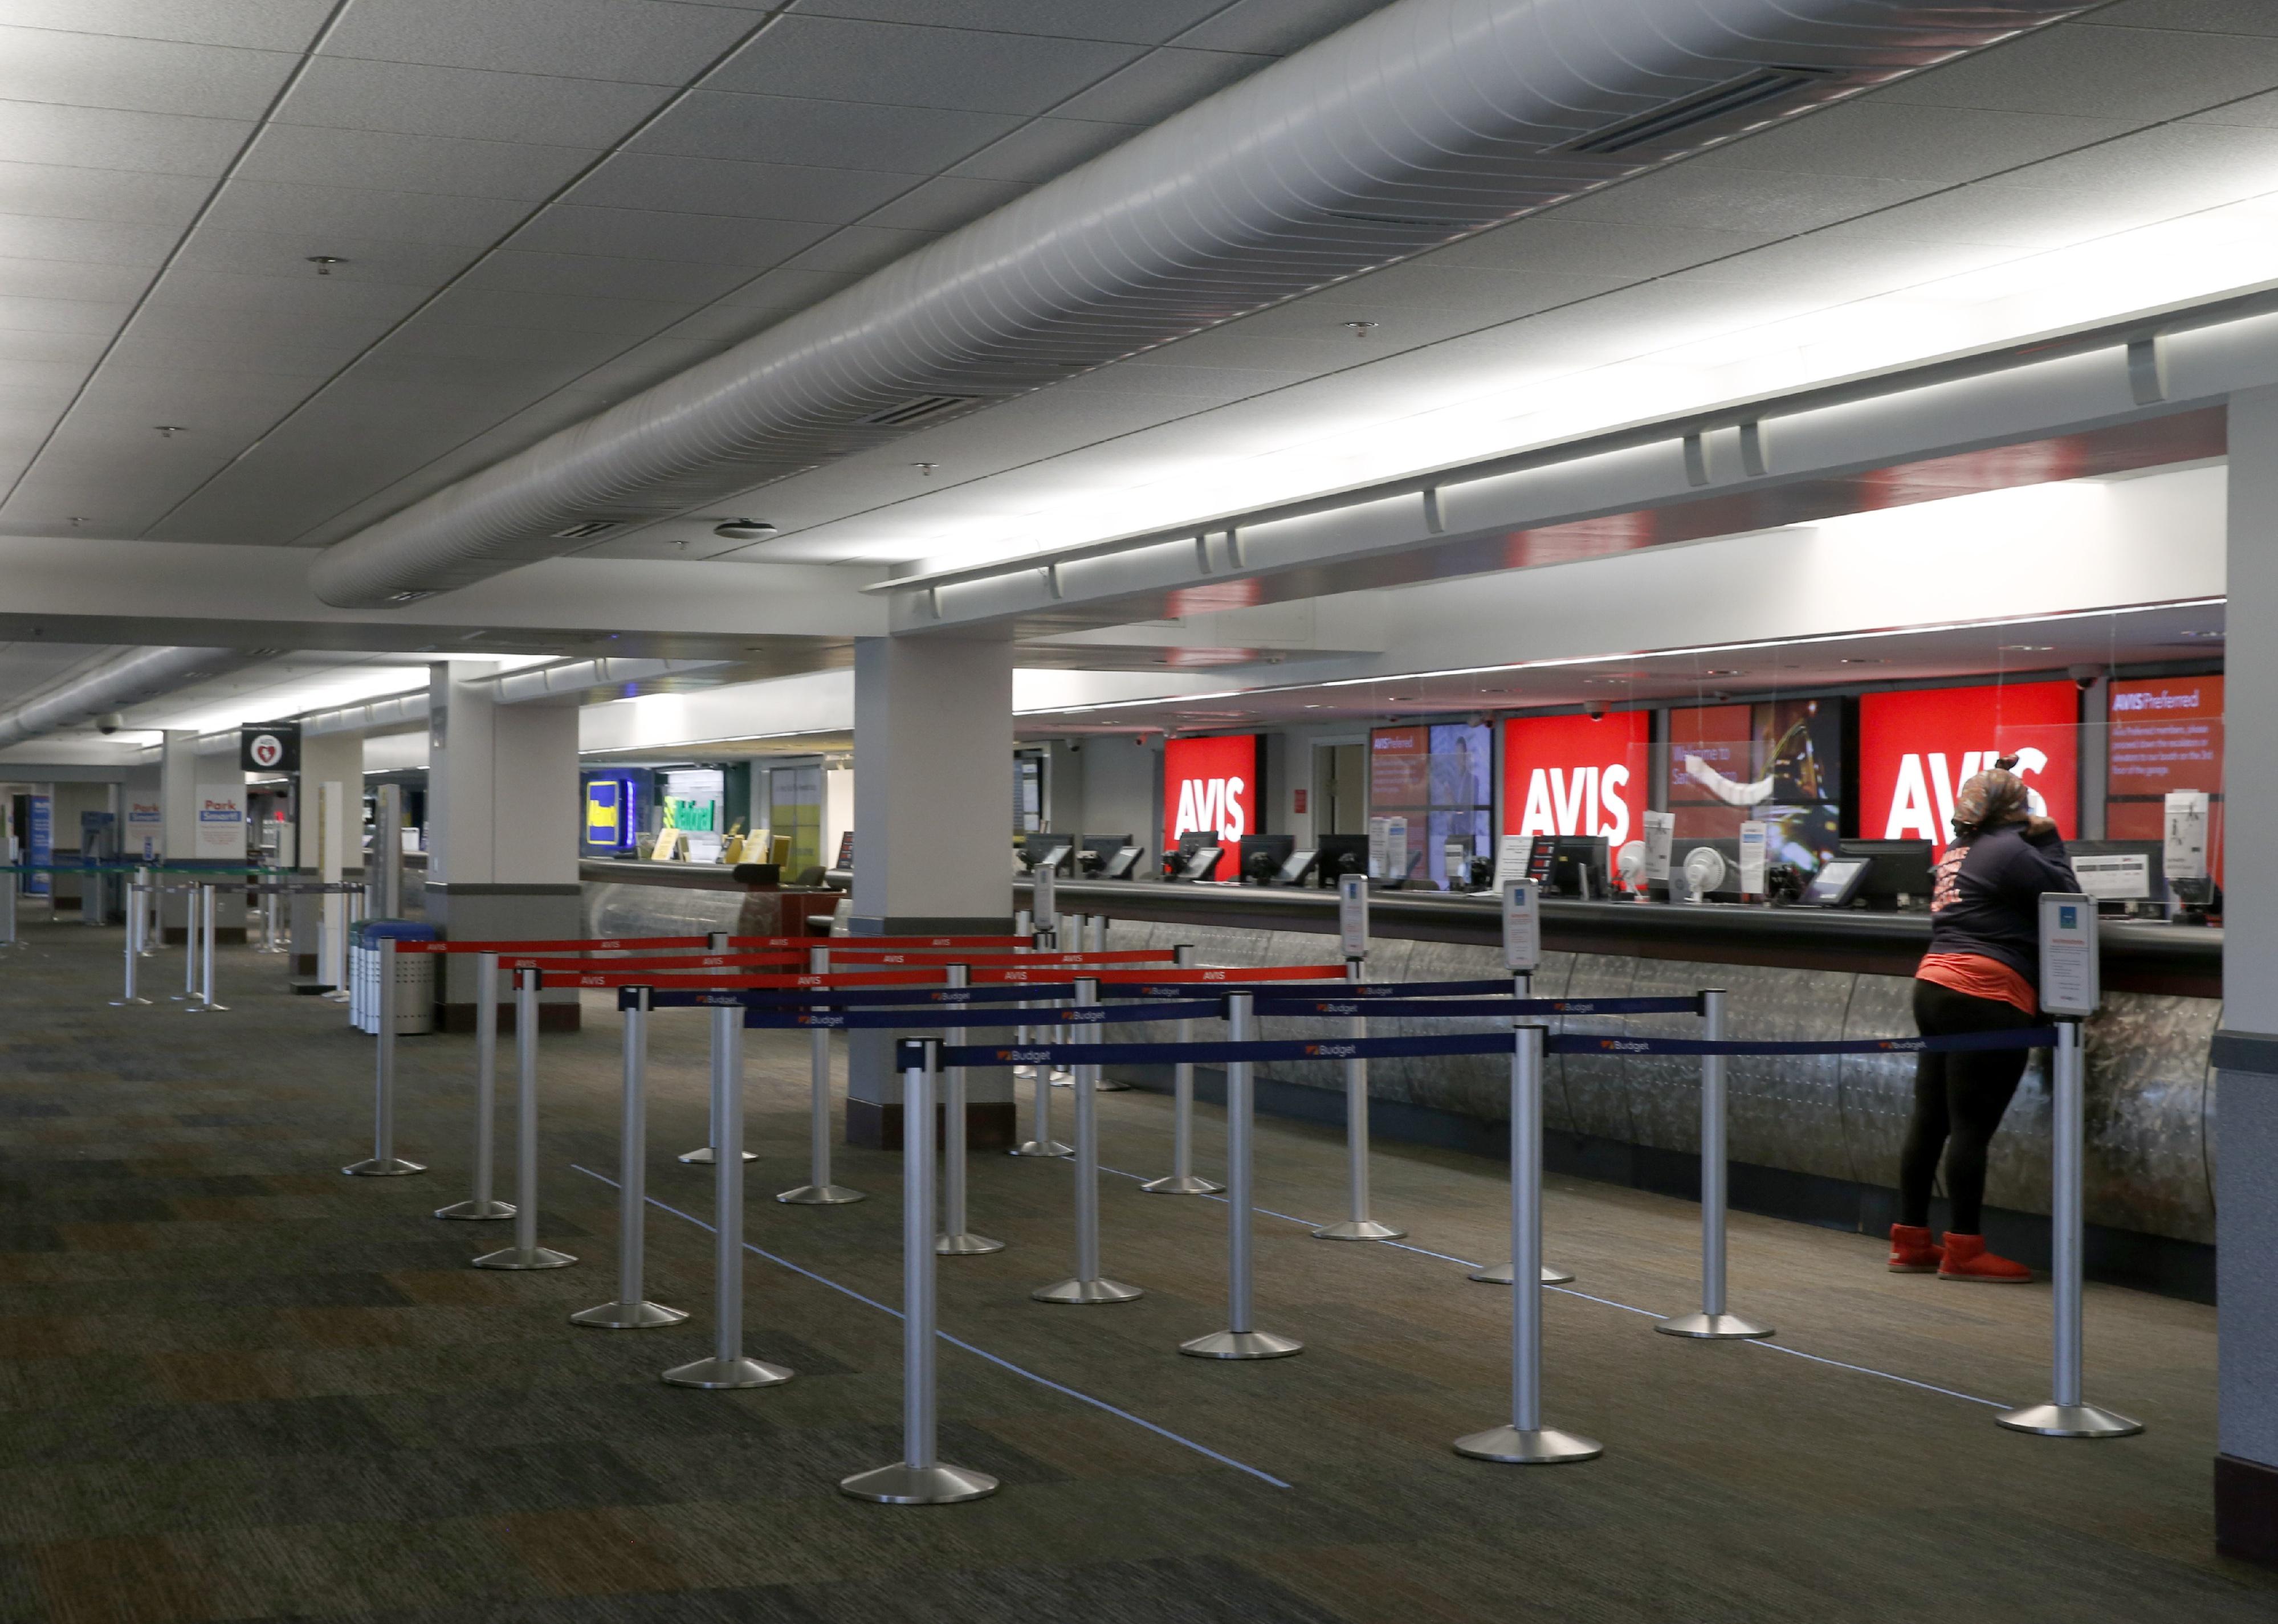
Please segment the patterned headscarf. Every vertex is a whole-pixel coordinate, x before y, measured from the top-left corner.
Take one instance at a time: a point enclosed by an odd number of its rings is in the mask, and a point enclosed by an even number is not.
[[[1991,768],[1971,776],[1958,791],[1951,820],[1957,835],[1968,837],[1984,830],[2012,823],[2029,822],[2032,817],[2029,789],[2013,770],[2018,758],[2009,755],[1999,759]]]

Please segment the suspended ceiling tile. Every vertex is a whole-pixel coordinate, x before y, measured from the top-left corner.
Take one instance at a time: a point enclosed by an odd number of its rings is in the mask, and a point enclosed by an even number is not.
[[[788,9],[801,14],[1144,44],[1159,43],[1222,8],[1226,0],[1150,0],[1143,4],[1128,0],[797,0]]]
[[[1157,50],[1054,108],[1054,113],[1066,118],[1142,125],[1156,123],[1275,61],[1273,57],[1173,48]]]
[[[328,57],[313,59],[275,116],[279,123],[455,138],[599,149],[610,146],[665,102],[671,92],[661,87],[593,80],[568,80],[525,74]]]
[[[478,141],[395,133],[275,125],[265,128],[237,172],[247,179],[304,185],[531,201],[550,197],[597,156],[589,149],[497,141]]]
[[[924,182],[864,217],[866,227],[946,233],[1025,195],[1031,188],[1027,184],[967,177],[941,176]]]
[[[214,187],[210,178],[0,161],[0,212],[49,216],[61,218],[115,221],[153,227],[187,225]]]
[[[294,236],[331,234],[483,248],[504,237],[529,211],[526,201],[413,193],[390,187],[369,188],[302,185],[237,179],[227,184],[204,217],[205,225]]]
[[[171,268],[174,273],[219,272],[334,283],[393,283],[432,288],[458,273],[471,258],[466,247],[306,231],[290,234],[220,228],[207,224],[190,235]],[[320,273],[310,256],[320,253],[346,261]]]
[[[1143,126],[1051,118],[1033,119],[953,166],[952,172],[989,179],[1041,184],[1110,149],[1136,133]]]
[[[1177,37],[1179,44],[1219,50],[1287,54],[1343,27],[1387,4],[1389,0],[1238,0]]]
[[[294,334],[276,333],[254,345],[209,313],[186,309],[153,309],[146,306],[126,328],[111,358],[116,363],[203,367],[218,371],[237,370],[262,371],[311,378],[328,377],[356,355],[368,340],[365,330],[329,324],[312,332],[305,324]]]
[[[150,269],[78,261],[0,257],[0,295],[42,298],[75,298],[127,303],[137,298],[149,284],[153,274]]]
[[[0,213],[0,251],[14,256],[153,269],[162,264],[180,234],[174,228],[109,221],[93,221]]]
[[[132,37],[272,50],[300,50],[311,42],[334,0],[10,0],[5,14],[10,24],[93,34]]]
[[[2058,27],[2037,30],[1986,50],[1877,90],[1877,98],[1894,102],[2074,116],[2091,111],[2098,116],[2139,121],[2173,118],[2268,88],[2278,76],[2278,39],[2177,30]]]
[[[796,272],[837,272],[867,275],[937,239],[938,233],[912,230],[892,230],[858,224],[838,231],[821,243],[785,262],[783,271]]]
[[[686,97],[634,140],[632,150],[663,154],[924,174],[976,150],[1020,126],[1019,116],[928,107],[885,106],[789,96],[699,91]]]
[[[1885,235],[1915,240],[1950,240],[2031,249],[2050,248],[2173,217],[2179,210],[2162,196],[2126,196],[2075,189],[2038,189],[2014,184],[1980,183],[1915,201],[1847,224],[1844,228],[1863,237]]]
[[[716,298],[748,279],[752,272],[742,267],[652,259],[546,254],[503,250],[487,255],[462,278],[458,285],[468,289],[608,298],[665,300],[695,304]]]
[[[785,16],[742,50],[707,83],[712,88],[989,112],[1039,114],[1139,57],[1139,49],[1126,45],[1013,34],[879,23],[805,15]]]
[[[1512,269],[1575,274],[1646,277],[1743,254],[1779,239],[1774,233],[1579,219],[1563,210],[1518,221],[1418,257],[1416,264]]]
[[[1861,97],[1779,125],[1690,162],[1709,166],[1952,182],[1976,179],[2128,133],[2134,126],[2120,119],[1920,105]]]
[[[646,337],[689,313],[689,305],[661,301],[584,297],[487,290],[462,285],[444,291],[422,315],[422,320],[465,324],[493,329],[524,328],[548,333],[576,333],[620,337],[628,341]]]
[[[1698,227],[1701,229],[1761,233],[1774,236],[1809,230],[1877,209],[1907,202],[1929,190],[1930,182],[1835,175],[1814,175],[1739,167],[1701,168],[1688,163],[1647,174],[1561,206],[1560,217],[1571,220]]]
[[[11,161],[218,178],[244,143],[255,126],[249,120],[197,118],[15,101],[0,102],[0,150]]]
[[[314,312],[266,309],[258,304],[233,308],[160,305],[146,305],[134,321],[126,342],[187,337],[234,345],[251,354],[266,354],[273,347],[285,354],[297,348],[356,354],[386,328],[386,316],[339,310]]]
[[[103,352],[106,340],[99,335],[16,332],[0,332],[0,360],[52,361],[68,362],[83,367],[93,364]]]
[[[176,309],[270,315],[282,321],[302,320],[334,323],[350,330],[398,320],[432,291],[429,286],[411,283],[319,277],[313,274],[245,274],[222,271],[175,268],[159,281],[148,303],[152,310]]]
[[[296,55],[0,25],[0,98],[157,113],[233,118],[258,118],[298,60]]]
[[[2157,193],[2178,212],[2189,208],[2278,190],[2278,128],[2187,121],[2135,133],[2088,151],[2054,158],[1993,179],[1988,185],[2045,190],[2075,189],[2103,195]]]
[[[760,269],[772,266],[822,240],[833,229],[827,224],[646,210],[561,205],[547,208],[512,237],[511,247],[519,251],[574,255],[619,255],[633,250],[661,259]]]
[[[485,321],[454,319],[443,310],[429,309],[388,337],[377,355],[436,355],[474,358],[490,357],[506,362],[551,366],[560,364],[597,365],[620,353],[631,339],[620,332],[500,324]]]
[[[671,4],[665,0],[355,0],[325,45],[328,55],[524,73],[681,86],[761,20],[754,11],[721,4]]]
[[[2278,35],[2278,17],[2263,0],[2119,0],[2070,26],[2169,28],[2248,34]]]
[[[852,221],[910,187],[915,177],[860,171],[670,156],[623,151],[610,157],[562,201],[583,206],[638,208],[837,224]]]
[[[2265,127],[2278,126],[2278,91],[2236,101],[2191,115],[2185,122],[2192,124],[2223,124]]]
[[[72,362],[8,360],[0,358],[0,396],[16,409],[29,412],[58,411],[67,405],[85,378],[85,366]]]
[[[0,299],[0,329],[86,334],[114,332],[126,317],[132,305],[123,301],[88,301],[71,299],[8,297]]]

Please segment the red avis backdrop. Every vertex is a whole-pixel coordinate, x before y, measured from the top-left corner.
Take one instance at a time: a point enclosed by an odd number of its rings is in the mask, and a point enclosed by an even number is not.
[[[1258,833],[1259,735],[1250,735],[1169,740],[1165,749],[1164,852],[1175,850],[1180,835],[1193,831],[1214,830],[1226,838],[1226,850],[1213,877],[1228,881],[1239,877],[1238,842],[1242,835]]]
[[[2079,693],[2071,682],[2056,682],[1869,694],[1860,699],[1858,835],[1866,839],[1930,839],[1940,851],[1949,842],[1954,797],[1961,783],[2006,753],[2019,755],[2018,773],[2068,840],[2077,835]]]
[[[1649,806],[1649,713],[1632,710],[1594,718],[1582,715],[1513,719],[1503,722],[1503,833],[1510,835],[1605,835],[1615,850],[1640,833],[1640,813]]]

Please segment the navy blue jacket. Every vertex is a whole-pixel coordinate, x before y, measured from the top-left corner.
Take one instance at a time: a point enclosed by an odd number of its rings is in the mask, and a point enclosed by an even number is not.
[[[2045,892],[2075,893],[2079,889],[2063,842],[2051,825],[2036,835],[2024,824],[2012,824],[1979,834],[1972,842],[1950,845],[1933,871],[1930,954],[1976,954],[1998,960],[2038,985],[2038,897]]]

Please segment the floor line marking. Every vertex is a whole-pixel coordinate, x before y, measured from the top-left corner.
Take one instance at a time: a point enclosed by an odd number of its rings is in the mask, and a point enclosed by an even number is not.
[[[941,1340],[1031,1381],[1117,1417],[1277,1488],[1290,1489],[1291,1483],[1090,1394],[1064,1384],[937,1328],[935,1335]],[[743,1249],[899,1320],[905,1317],[901,1310],[745,1240]],[[715,1225],[649,1195],[647,1203],[716,1236]],[[621,1191],[618,1181],[572,1162],[572,1170]]]
[[[2008,1402],[1986,1399],[1881,1369],[1808,1353],[1792,1346],[1765,1339],[1747,1338],[1752,1346],[1868,1376],[1985,1407],[2006,1410],[2015,1407]],[[1566,1286],[1545,1285],[1542,1289],[1658,1321],[1667,1315]],[[1397,1241],[1387,1240],[1377,1243],[1398,1250],[1454,1263],[1474,1271],[1487,1266],[1482,1263]],[[1316,1222],[1262,1207],[1253,1207],[1254,1211],[1312,1230],[1321,1226]],[[1101,1170],[1143,1182],[1147,1176],[1102,1164]],[[1212,1193],[1204,1198],[1225,1205],[1227,1197]]]

